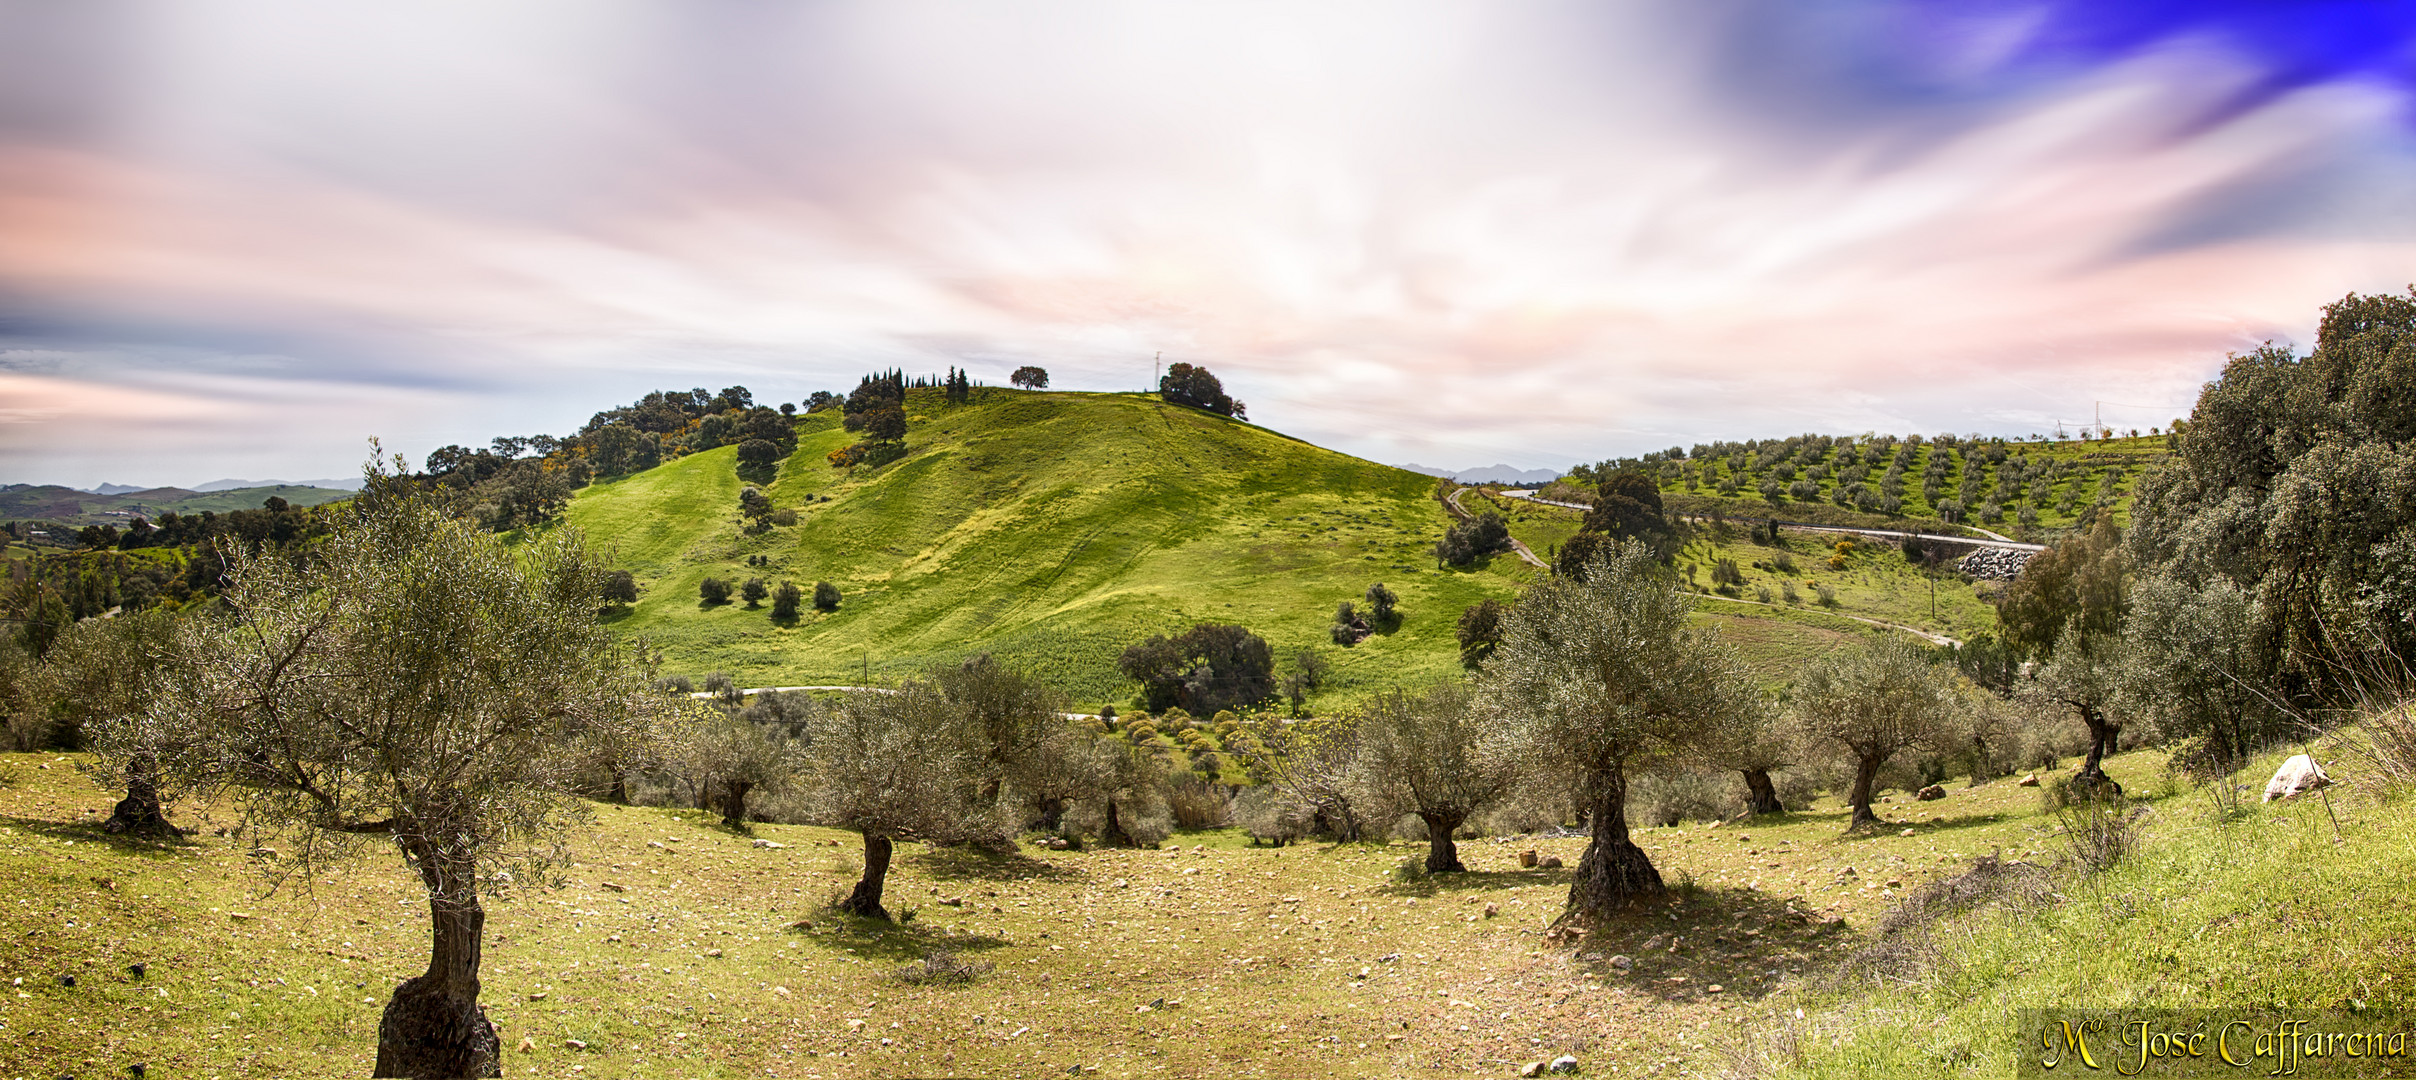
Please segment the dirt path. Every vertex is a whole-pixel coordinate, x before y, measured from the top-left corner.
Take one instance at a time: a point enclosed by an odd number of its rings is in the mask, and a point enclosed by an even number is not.
[[[1508,540],[1512,549],[1519,557],[1532,566],[1549,572],[1551,568],[1548,564],[1539,558],[1522,542],[1513,537]],[[1463,487],[1454,490],[1445,501],[1448,510],[1461,520],[1471,520],[1472,516],[1459,502],[1460,497],[1468,488]]]

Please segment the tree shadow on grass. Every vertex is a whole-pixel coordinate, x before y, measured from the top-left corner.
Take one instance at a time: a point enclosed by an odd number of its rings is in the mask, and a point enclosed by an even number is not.
[[[792,927],[789,932],[819,945],[862,958],[901,963],[922,960],[934,951],[977,952],[1006,947],[1012,943],[1003,938],[984,934],[950,932],[951,928],[921,922],[908,916],[904,921],[889,921],[852,916],[826,908],[816,913],[811,931]]]
[[[1061,866],[1017,852],[1002,852],[967,846],[930,849],[903,859],[933,879],[953,881],[1021,881],[1028,880],[1061,881],[1081,879],[1090,876],[1083,870]]]
[[[1662,899],[1644,899],[1613,915],[1597,921],[1575,947],[1573,966],[1601,983],[1673,1003],[1758,1001],[1790,982],[1832,966],[1822,955],[1854,939],[1841,921],[1799,908],[1785,899],[1758,890],[1702,888],[1679,884]],[[1629,958],[1630,966],[1623,970],[1610,962],[1621,955]]]
[[[169,858],[199,849],[200,844],[190,833],[174,839],[109,833],[102,828],[103,817],[95,814],[89,822],[68,822],[24,817],[0,816],[0,826],[56,840],[105,844],[121,854],[158,858]]]
[[[1442,895],[1461,895],[1542,885],[1566,888],[1572,879],[1570,869],[1538,869],[1507,871],[1469,871],[1424,874],[1410,879],[1392,878],[1372,891],[1383,895],[1426,898]],[[1424,858],[1422,847],[1419,862]]]
[[[2020,815],[2007,812],[1989,812],[1928,821],[1901,820],[1893,821],[1883,820],[1876,824],[1854,829],[1840,829],[1835,841],[1852,843],[1901,837],[1902,830],[1909,828],[1915,830],[1915,836],[1920,837],[1954,830],[1978,828],[2004,824]]]

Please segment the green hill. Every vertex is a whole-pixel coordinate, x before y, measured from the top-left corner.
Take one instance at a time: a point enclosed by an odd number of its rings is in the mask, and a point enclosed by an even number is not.
[[[125,525],[134,515],[155,519],[167,513],[194,515],[207,511],[221,513],[259,508],[267,498],[279,497],[300,508],[351,498],[351,491],[296,485],[271,485],[199,493],[179,488],[159,488],[104,496],[55,485],[0,485],[0,520],[35,520],[61,523]]]
[[[908,456],[878,467],[832,468],[825,455],[854,441],[830,412],[799,421],[799,444],[768,489],[776,506],[797,512],[797,523],[750,535],[742,527],[734,448],[707,451],[582,490],[565,516],[641,584],[641,599],[619,625],[660,645],[672,673],[727,671],[749,686],[889,679],[971,651],[991,651],[1095,705],[1130,692],[1113,664],[1126,644],[1203,621],[1240,622],[1269,640],[1280,659],[1314,648],[1332,663],[1325,693],[1419,681],[1457,671],[1456,617],[1480,598],[1512,596],[1531,572],[1510,555],[1469,570],[1438,570],[1430,548],[1448,524],[1431,478],[1322,449],[1265,429],[1139,395],[1026,392],[984,387],[968,403],[950,404],[938,390],[909,392]],[[845,596],[837,611],[779,625],[765,608],[699,605],[704,577],[836,584]],[[1349,649],[1331,645],[1328,629],[1335,607],[1381,581],[1400,594],[1400,623]]]

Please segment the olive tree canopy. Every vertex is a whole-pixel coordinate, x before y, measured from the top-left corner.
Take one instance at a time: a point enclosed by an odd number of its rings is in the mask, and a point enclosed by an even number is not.
[[[1427,828],[1430,849],[1424,868],[1433,873],[1465,871],[1452,836],[1469,818],[1503,798],[1526,773],[1524,748],[1510,743],[1496,719],[1484,713],[1469,688],[1460,683],[1441,683],[1416,694],[1396,690],[1382,693],[1364,710],[1360,721],[1361,745],[1357,759],[1357,781],[1369,803],[1389,814],[1416,814]]]
[[[433,931],[429,968],[395,989],[381,1020],[375,1076],[499,1076],[496,1033],[477,1008],[485,894],[536,878],[558,858],[564,825],[584,814],[575,790],[585,741],[655,722],[668,700],[650,687],[645,663],[597,625],[604,574],[568,528],[510,547],[502,538],[446,518],[407,482],[372,461],[361,496],[331,514],[333,534],[306,555],[268,553],[235,559],[224,594],[226,617],[184,625],[152,721],[185,728],[202,750],[175,760],[187,781],[223,788],[243,807],[246,830],[283,836],[304,881],[322,860],[373,843],[394,843],[425,886]]]
[[[1807,671],[1795,687],[1796,707],[1808,730],[1847,749],[1855,758],[1857,772],[1848,798],[1853,808],[1850,830],[1875,825],[1879,820],[1871,807],[1877,770],[1893,754],[1913,746],[1939,744],[1953,734],[1959,703],[1954,691],[1955,671],[1951,667],[1930,663],[1906,637],[1892,633],[1870,635],[1860,647],[1833,653]]]

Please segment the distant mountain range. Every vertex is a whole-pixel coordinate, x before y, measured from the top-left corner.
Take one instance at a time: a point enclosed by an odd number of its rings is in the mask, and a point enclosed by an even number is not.
[[[124,525],[137,516],[155,519],[168,511],[186,514],[256,509],[269,497],[281,498],[296,506],[313,506],[350,497],[351,490],[319,485],[264,484],[206,491],[178,488],[135,488],[107,483],[97,492],[52,485],[14,484],[0,485],[0,520],[43,520],[80,525],[106,523]]]
[[[1520,470],[1506,464],[1463,470],[1449,470],[1425,466],[1414,463],[1405,463],[1395,467],[1430,476],[1447,477],[1463,483],[1532,484],[1547,483],[1564,475],[1561,471],[1547,469]]]
[[[175,490],[199,493],[206,493],[257,488],[301,487],[348,491],[358,491],[361,483],[358,477],[293,481],[277,479],[254,480],[226,478]],[[144,486],[110,483],[103,483],[93,488],[85,489],[72,489],[95,495],[111,496],[148,491],[172,490],[159,486]]]

